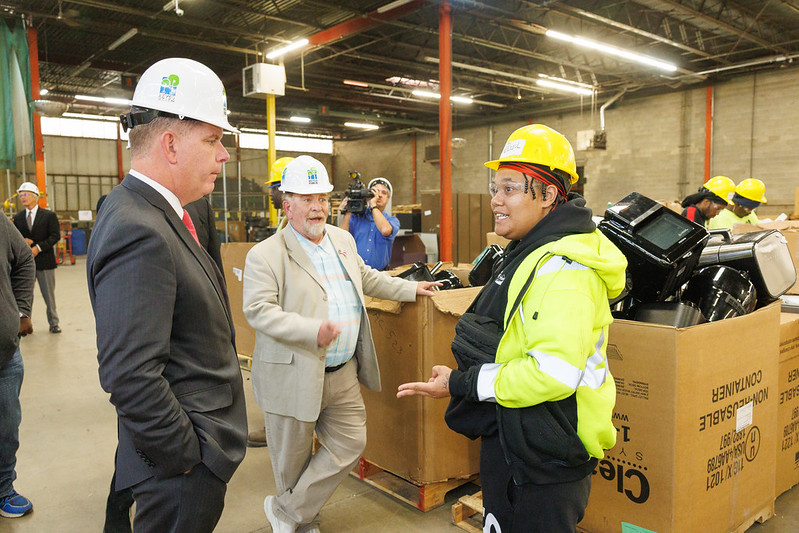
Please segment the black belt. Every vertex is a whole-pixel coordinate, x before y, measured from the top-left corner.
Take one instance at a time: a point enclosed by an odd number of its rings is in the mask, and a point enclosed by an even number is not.
[[[329,367],[325,367],[325,372],[327,373],[331,373],[341,369],[342,368],[349,362],[349,360],[345,362],[338,365]]]

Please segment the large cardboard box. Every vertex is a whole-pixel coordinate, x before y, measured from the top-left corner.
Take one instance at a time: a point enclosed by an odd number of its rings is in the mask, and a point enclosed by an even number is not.
[[[486,244],[489,245],[496,244],[504,248],[510,241],[510,240],[504,237],[498,235],[492,231],[486,234]]]
[[[754,521],[755,517],[769,518],[773,513],[777,428],[779,324],[780,304],[773,304],[744,316],[681,329],[668,326],[621,320],[612,323],[609,334],[608,358],[617,386],[617,400],[613,417],[617,432],[617,445],[606,453],[594,473],[589,504],[580,528],[597,533],[638,531],[711,533],[733,531]]]
[[[779,368],[778,433],[776,468],[776,495],[778,496],[791,488],[799,482],[799,314],[781,312]]]
[[[439,292],[433,296],[421,298],[411,304],[372,299],[367,300],[367,308],[379,361],[383,391],[375,392],[362,389],[367,412],[367,445],[362,457],[385,470],[418,484],[425,484],[452,479],[467,478],[479,472],[479,441],[472,441],[450,430],[443,419],[448,402],[416,396],[397,400],[396,392],[399,385],[406,382],[425,381],[430,377],[432,366],[440,363],[453,367],[456,363],[450,349],[456,323],[481,288],[466,288]]]
[[[250,326],[243,314],[243,281],[243,273],[247,252],[258,243],[223,243],[220,250],[222,259],[230,306],[236,334],[237,353],[251,357],[253,353],[255,337],[255,332]]]
[[[247,236],[246,222],[244,221],[228,220],[228,235],[230,242],[239,242],[243,243],[248,241]],[[216,221],[215,224],[216,228],[224,234],[225,228],[225,221]]]

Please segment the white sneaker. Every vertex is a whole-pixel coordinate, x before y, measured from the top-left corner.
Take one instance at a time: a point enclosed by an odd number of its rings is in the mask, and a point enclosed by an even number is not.
[[[277,517],[274,511],[275,501],[275,497],[270,495],[265,498],[264,507],[265,514],[271,526],[273,533],[294,533],[296,530],[297,524],[289,521],[284,521]]]

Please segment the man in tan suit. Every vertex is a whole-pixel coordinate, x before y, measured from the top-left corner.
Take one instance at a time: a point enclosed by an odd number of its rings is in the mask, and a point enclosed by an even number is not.
[[[412,302],[417,295],[433,295],[434,282],[413,282],[388,276],[365,265],[349,232],[328,224],[328,193],[333,189],[323,164],[310,156],[300,156],[286,166],[280,188],[284,194],[282,206],[289,223],[284,229],[252,248],[246,259],[243,281],[243,312],[256,333],[252,372],[254,393],[258,405],[264,410],[267,438],[278,495],[265,498],[264,509],[274,533],[318,532],[317,514],[361,456],[366,444],[366,415],[359,382],[371,390],[380,390],[379,371],[363,295]],[[315,431],[322,447],[312,455],[312,439]]]

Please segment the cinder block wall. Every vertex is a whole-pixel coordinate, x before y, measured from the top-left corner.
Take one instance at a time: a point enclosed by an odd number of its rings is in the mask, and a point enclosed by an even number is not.
[[[616,202],[633,190],[656,199],[679,200],[697,189],[704,182],[706,87],[698,87],[664,95],[641,97],[630,91],[605,111],[607,150],[579,150],[576,155],[586,177],[585,195],[589,206],[598,214],[603,213],[609,202]],[[714,104],[710,176],[724,174],[737,182],[748,177],[761,178],[766,184],[769,204],[760,208],[761,216],[792,212],[795,189],[799,184],[796,167],[799,144],[799,108],[796,104],[796,88],[799,84],[799,68],[787,69],[747,75],[714,85]],[[346,187],[346,169],[358,169],[365,180],[378,175],[389,177],[395,188],[394,204],[411,203],[412,142],[410,134],[334,143],[334,160],[337,189]],[[453,192],[483,193],[490,175],[482,164],[489,158],[489,126],[458,130],[456,110],[453,137],[466,139],[463,147],[453,149]],[[594,114],[587,105],[582,111],[533,116],[531,120],[546,124],[563,133],[575,145],[579,130],[600,129],[598,109]],[[424,161],[425,146],[438,144],[437,135],[416,132],[417,191],[439,189],[439,165]],[[515,129],[528,123],[528,117],[520,117],[519,121],[493,125],[493,157],[498,156],[508,135]]]

